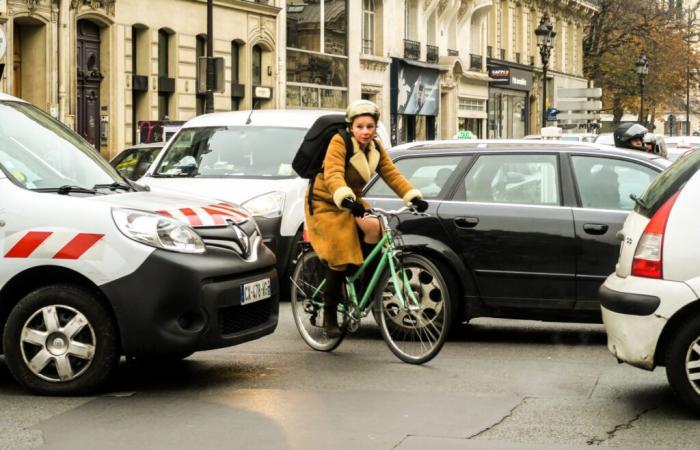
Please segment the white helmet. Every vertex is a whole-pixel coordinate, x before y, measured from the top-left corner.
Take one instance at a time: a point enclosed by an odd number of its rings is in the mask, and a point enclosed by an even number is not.
[[[346,114],[345,119],[348,124],[351,124],[355,118],[359,116],[368,115],[372,117],[378,122],[380,114],[378,106],[371,101],[362,99],[350,103],[346,110]]]

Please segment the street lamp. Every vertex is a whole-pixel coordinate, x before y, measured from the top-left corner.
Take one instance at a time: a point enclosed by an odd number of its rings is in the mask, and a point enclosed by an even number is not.
[[[547,13],[540,19],[539,25],[536,29],[535,32],[537,39],[537,44],[539,48],[543,66],[543,86],[542,109],[542,127],[546,127],[547,115],[547,109],[546,105],[547,93],[546,89],[548,64],[553,46],[553,41],[556,35],[556,31],[553,30],[553,26]]]
[[[645,125],[646,120],[644,113],[644,80],[648,73],[648,61],[646,56],[643,52],[635,63],[636,67],[636,72],[639,78],[640,84],[640,102],[639,123]]]

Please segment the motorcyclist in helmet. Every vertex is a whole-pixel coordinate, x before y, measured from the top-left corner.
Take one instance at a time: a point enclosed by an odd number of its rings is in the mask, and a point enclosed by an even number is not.
[[[613,134],[615,146],[619,148],[623,148],[637,150],[646,151],[643,140],[644,136],[648,133],[648,129],[640,124],[636,123],[625,123],[618,127]]]

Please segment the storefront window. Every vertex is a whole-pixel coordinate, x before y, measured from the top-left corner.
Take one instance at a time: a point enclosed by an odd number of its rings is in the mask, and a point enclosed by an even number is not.
[[[287,78],[288,82],[301,83],[308,83],[331,86],[342,87],[347,86],[347,59],[345,58],[288,50]]]
[[[489,112],[489,137],[508,139],[524,137],[526,133],[527,107],[527,94],[523,92],[507,90],[491,89],[489,100],[490,105]]]
[[[324,30],[324,40],[325,48],[323,52],[338,55],[346,55],[347,32],[346,27],[347,22],[346,15],[346,0],[324,0],[325,23]]]
[[[321,29],[320,25],[321,3],[322,0],[308,0],[305,2],[301,0],[287,0],[287,43],[288,47],[314,51],[321,51]]]

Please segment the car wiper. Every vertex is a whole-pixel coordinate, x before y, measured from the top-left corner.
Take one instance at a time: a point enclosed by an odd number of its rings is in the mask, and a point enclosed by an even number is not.
[[[116,182],[109,184],[97,184],[93,186],[94,191],[95,190],[100,189],[109,189],[113,191],[119,189],[130,191],[133,189],[130,185],[122,183]]]
[[[65,185],[55,188],[41,188],[35,189],[35,191],[42,192],[54,192],[63,195],[67,195],[70,193],[78,193],[97,194],[97,190],[71,185]]]
[[[631,192],[630,197],[630,198],[639,206],[645,209],[648,209],[648,207],[643,199],[639,198],[636,194],[632,193]]]

